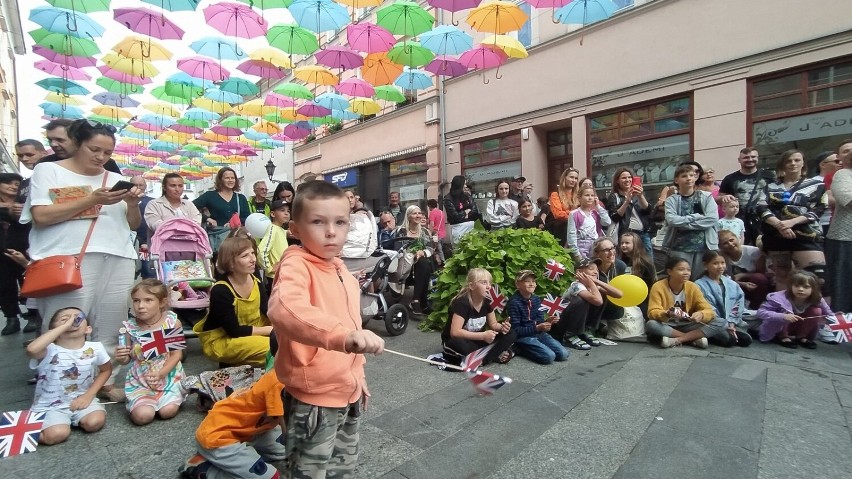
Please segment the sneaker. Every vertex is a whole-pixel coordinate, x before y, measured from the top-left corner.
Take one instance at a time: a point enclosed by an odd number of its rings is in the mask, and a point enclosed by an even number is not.
[[[577,336],[588,344],[593,347],[597,347],[601,345],[601,343],[598,338],[595,337],[590,334],[582,334]]]
[[[200,479],[206,477],[207,472],[210,467],[211,463],[199,454],[196,454],[179,467],[178,471],[181,477],[192,479]]]
[[[661,339],[661,343],[660,344],[662,348],[670,348],[675,346],[679,346],[681,344],[677,339],[663,336]]]
[[[590,345],[575,335],[576,336],[571,336],[568,340],[568,345],[573,348],[578,350],[582,350],[586,351],[591,349]]]
[[[827,325],[823,325],[818,331],[818,338],[821,342],[834,345],[838,344],[837,336]]]
[[[702,349],[707,349],[708,345],[708,339],[703,337],[699,339],[692,342],[691,345],[697,348]]]

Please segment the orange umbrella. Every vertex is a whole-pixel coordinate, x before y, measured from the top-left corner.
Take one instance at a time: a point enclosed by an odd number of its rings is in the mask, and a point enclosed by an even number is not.
[[[361,68],[362,78],[374,86],[387,85],[392,84],[394,80],[402,74],[403,70],[403,66],[392,62],[388,57],[386,52],[377,52],[367,55],[364,61],[364,66]]]
[[[513,31],[520,30],[524,24],[528,20],[528,16],[515,3],[500,0],[481,5],[471,10],[467,17],[466,21],[475,30],[482,32],[487,32],[501,34]]]
[[[294,76],[297,78],[309,83],[317,84],[326,86],[337,85],[339,82],[339,77],[332,72],[326,67],[318,65],[308,65],[310,66],[299,67],[293,70]]]

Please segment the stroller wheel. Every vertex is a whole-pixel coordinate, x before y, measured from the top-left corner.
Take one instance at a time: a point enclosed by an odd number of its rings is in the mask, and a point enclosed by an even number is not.
[[[408,325],[409,317],[409,312],[407,307],[401,304],[393,304],[384,315],[386,328],[389,334],[393,336],[398,336],[405,332]]]

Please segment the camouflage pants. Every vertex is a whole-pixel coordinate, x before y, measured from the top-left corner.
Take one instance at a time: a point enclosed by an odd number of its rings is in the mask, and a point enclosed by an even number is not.
[[[359,401],[343,408],[332,408],[315,406],[302,402],[290,395],[284,390],[282,394],[286,422],[285,443],[288,460],[288,469],[282,477],[301,479],[315,479],[352,477],[357,464],[359,436],[358,429],[361,413]]]

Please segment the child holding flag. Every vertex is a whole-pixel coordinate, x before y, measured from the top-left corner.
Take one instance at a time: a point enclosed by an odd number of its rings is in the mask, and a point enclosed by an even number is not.
[[[566,361],[569,355],[568,350],[549,334],[552,326],[558,323],[558,317],[550,317],[545,319],[540,298],[534,294],[537,285],[535,272],[528,270],[523,270],[517,273],[515,282],[517,290],[509,300],[507,308],[512,329],[517,335],[514,345],[515,351],[520,355],[540,364],[550,364],[555,361]]]
[[[126,374],[125,385],[126,407],[134,424],[141,425],[149,424],[158,416],[162,419],[170,419],[177,414],[185,396],[180,383],[184,375],[180,351],[155,351],[151,354],[145,354],[139,337],[147,332],[160,331],[174,331],[182,334],[182,326],[175,313],[168,310],[168,288],[159,280],[151,278],[140,281],[131,289],[131,295],[134,318],[124,322],[125,338],[124,346],[121,340],[115,350],[115,359],[122,364],[132,363]]]

